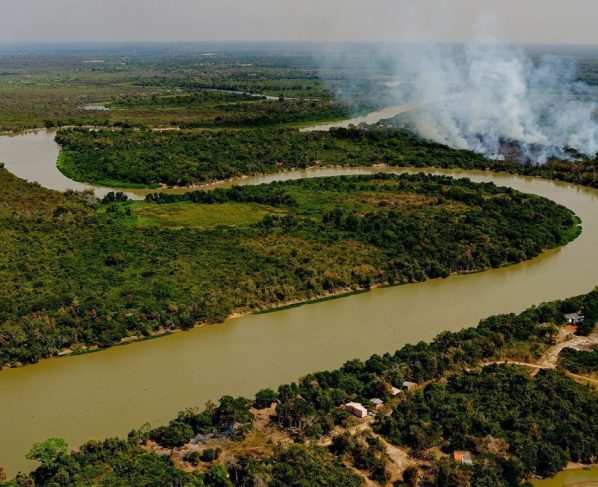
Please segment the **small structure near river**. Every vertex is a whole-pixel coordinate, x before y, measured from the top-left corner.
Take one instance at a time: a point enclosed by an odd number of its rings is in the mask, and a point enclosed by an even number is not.
[[[359,403],[354,402],[350,402],[346,404],[345,403],[344,409],[349,412],[355,416],[359,418],[363,418],[367,417],[368,413],[367,409],[361,404]]]
[[[576,325],[583,322],[586,318],[580,313],[579,312],[575,313],[565,314],[564,316],[566,320],[569,325]]]

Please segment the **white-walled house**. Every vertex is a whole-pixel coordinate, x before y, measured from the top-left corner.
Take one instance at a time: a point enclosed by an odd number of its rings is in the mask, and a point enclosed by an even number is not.
[[[350,402],[346,404],[345,403],[344,409],[349,412],[355,416],[359,418],[364,418],[368,415],[368,411],[367,410],[362,404],[354,402]]]

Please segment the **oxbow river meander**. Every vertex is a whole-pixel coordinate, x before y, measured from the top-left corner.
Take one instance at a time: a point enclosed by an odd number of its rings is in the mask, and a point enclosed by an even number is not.
[[[230,320],[220,325],[208,326],[90,354],[42,361],[38,365],[0,371],[0,462],[12,475],[33,465],[23,458],[33,442],[53,436],[63,437],[74,447],[89,439],[123,435],[146,422],[157,425],[167,422],[180,410],[228,394],[251,396],[260,388],[289,382],[308,372],[339,367],[347,359],[396,350],[406,343],[432,339],[440,332],[475,325],[480,319],[494,314],[520,311],[534,304],[587,292],[598,284],[598,191],[562,183],[518,176],[471,171],[425,170],[431,173],[470,178],[477,182],[487,181],[549,198],[572,209],[583,221],[583,235],[565,247],[547,252],[536,259],[506,268],[384,289],[271,313],[252,315]],[[0,137],[0,160],[16,175],[55,190],[82,189],[87,186],[67,179],[56,168],[57,147],[52,132],[39,131],[13,137]],[[253,184],[284,179],[370,173],[393,170],[376,168],[340,169],[333,168],[298,171],[239,180],[236,184]],[[101,196],[107,188],[96,188]],[[398,169],[392,172],[418,172]],[[136,192],[131,196],[140,197],[143,192]]]

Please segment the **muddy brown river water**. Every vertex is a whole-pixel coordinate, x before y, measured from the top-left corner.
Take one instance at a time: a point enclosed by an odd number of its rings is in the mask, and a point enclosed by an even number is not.
[[[89,439],[123,435],[146,422],[156,425],[164,423],[185,407],[202,404],[226,394],[250,396],[261,388],[291,381],[308,372],[339,367],[347,359],[393,351],[407,343],[433,339],[439,332],[474,325],[481,319],[494,314],[520,311],[540,302],[588,292],[598,284],[598,191],[572,185],[516,176],[478,172],[425,170],[429,172],[487,181],[549,198],[572,209],[583,220],[583,234],[564,248],[547,252],[536,259],[506,268],[384,289],[267,314],[251,315],[173,335],[85,355],[46,360],[36,365],[0,371],[0,464],[6,467],[10,475],[33,466],[23,458],[33,442],[52,436],[64,437],[73,447]],[[67,180],[56,168],[57,147],[52,133],[41,131],[14,137],[0,137],[0,160],[16,175],[56,190],[83,189],[86,185]],[[388,168],[306,170],[241,180],[242,185],[283,179],[378,172]],[[99,187],[98,195],[108,190]]]

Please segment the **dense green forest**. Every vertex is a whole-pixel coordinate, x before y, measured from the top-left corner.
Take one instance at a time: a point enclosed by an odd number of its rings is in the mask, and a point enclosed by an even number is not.
[[[493,487],[521,486],[532,475],[549,476],[563,468],[567,461],[592,462],[598,458],[598,394],[595,389],[577,383],[556,370],[545,370],[532,377],[523,367],[504,365],[475,366],[525,351],[537,358],[555,339],[566,312],[573,307],[587,313],[598,309],[598,290],[586,295],[531,308],[520,314],[499,315],[482,320],[478,327],[440,334],[433,342],[408,345],[392,354],[374,355],[365,361],[351,360],[335,371],[314,372],[291,384],[281,385],[276,392],[268,389],[258,392],[254,401],[226,396],[202,409],[184,410],[167,425],[154,429],[145,426],[131,432],[126,440],[90,441],[73,454],[59,438],[36,444],[28,456],[40,460],[41,466],[29,476],[22,476],[7,485],[118,485],[294,486],[317,485],[362,485],[362,480],[348,464],[383,485],[389,478],[390,461],[384,450],[386,440],[405,448],[414,462],[403,474],[406,485],[447,487],[469,485]],[[257,454],[255,443],[243,451],[243,440],[253,433],[255,414],[274,403],[272,422],[278,430],[288,433],[293,442],[280,445],[265,441]],[[381,398],[387,403],[372,423],[372,431],[361,434],[350,431],[359,423],[340,407],[349,400],[365,403],[373,396]],[[196,436],[222,439],[222,446],[237,454],[219,460],[220,452],[207,451],[195,456],[191,439]],[[473,451],[473,466],[453,462],[451,453],[459,448]],[[393,398],[390,387],[406,380],[419,384],[416,389]],[[332,436],[327,448],[313,444],[336,428],[345,432]],[[149,447],[155,443],[167,450],[157,454]],[[176,468],[172,458],[184,458],[183,463]]]
[[[317,166],[370,166],[378,164],[400,167],[435,167],[492,170],[541,177],[598,188],[597,160],[583,158],[577,162],[553,160],[543,165],[527,164],[511,161],[487,160],[483,156],[467,151],[460,151],[420,139],[407,130],[383,127],[334,129],[329,132],[300,132],[290,129],[249,129],[245,130],[164,132],[62,130],[56,138],[63,147],[60,169],[72,179],[99,183],[115,186],[133,183],[142,186],[162,184],[183,186],[248,175],[279,172],[284,170]]]
[[[2,192],[0,196],[0,233],[5,250],[0,257],[0,317],[0,364],[31,363],[67,348],[77,350],[115,345],[127,336],[141,337],[223,320],[233,312],[248,312],[382,284],[399,284],[502,266],[528,259],[575,238],[579,230],[572,212],[545,199],[488,184],[423,175],[378,175],[314,179],[185,195],[182,202],[160,204],[166,196],[155,195],[147,202],[130,203],[113,196],[100,205],[91,194],[55,193],[16,178],[0,169]]]
[[[246,175],[278,172],[286,169],[303,168],[321,165],[366,166],[384,163],[393,166],[429,166],[473,168],[485,167],[489,164],[482,156],[466,151],[459,151],[421,140],[404,129],[336,129],[329,132],[301,132],[290,129],[262,129],[219,131],[182,131],[172,132],[89,130],[61,130],[55,140],[64,147],[59,168],[72,179],[114,185],[132,183],[144,185],[163,184],[184,186]]]
[[[565,369],[575,373],[585,374],[598,372],[598,347],[594,347],[594,349],[590,351],[583,351],[570,348],[566,348],[559,354],[559,365]]]
[[[528,371],[517,367],[487,366],[480,372],[471,372],[448,378],[446,383],[431,383],[399,404],[391,415],[383,418],[377,427],[378,431],[395,443],[410,446],[416,453],[437,446],[448,452],[459,450],[476,450],[488,464],[472,471],[473,485],[495,485],[496,481],[508,485],[516,485],[523,475],[553,476],[571,460],[587,464],[594,461],[598,452],[598,406],[595,393],[553,371],[542,371],[532,379]]]

